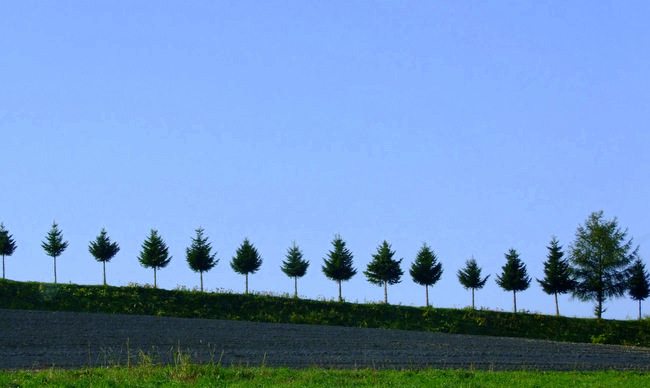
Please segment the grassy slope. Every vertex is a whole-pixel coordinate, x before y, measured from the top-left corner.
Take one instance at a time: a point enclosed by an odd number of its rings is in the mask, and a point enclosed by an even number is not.
[[[146,287],[120,287],[88,286],[69,284],[52,284],[0,280],[0,308],[11,309],[45,310],[152,315],[180,317],[225,319],[281,323],[317,324],[442,332],[449,333],[520,337],[575,342],[592,342],[650,347],[650,320],[632,321],[602,320],[545,316],[547,315],[458,309],[428,308],[374,304],[341,303],[332,301],[320,301],[261,295],[246,295],[230,293],[202,293],[194,291],[153,289]]]

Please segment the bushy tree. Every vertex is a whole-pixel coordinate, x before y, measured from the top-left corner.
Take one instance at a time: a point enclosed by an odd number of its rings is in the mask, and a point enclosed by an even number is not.
[[[111,242],[107,234],[106,230],[102,228],[99,235],[95,241],[91,241],[89,245],[89,251],[94,258],[99,262],[102,262],[103,268],[103,284],[106,285],[106,275],[105,264],[111,260],[120,250],[120,248],[117,242]]]
[[[13,254],[17,247],[13,238],[5,228],[4,224],[0,222],[0,254],[2,255],[3,279],[5,279],[5,256],[10,256]]]
[[[553,236],[549,246],[547,246],[548,252],[547,259],[544,263],[544,279],[540,280],[536,279],[541,286],[544,292],[555,297],[556,316],[559,316],[558,294],[564,294],[573,290],[575,286],[575,282],[571,273],[571,269],[567,259],[563,259],[564,253],[556,237]]]
[[[417,253],[415,261],[413,262],[409,272],[414,282],[425,286],[426,306],[429,307],[429,299],[428,286],[431,286],[438,282],[443,272],[442,266],[435,254],[425,242]]]
[[[384,288],[384,301],[387,305],[387,285],[390,284],[392,285],[400,282],[403,272],[400,266],[403,259],[395,260],[393,258],[395,251],[391,251],[391,246],[385,239],[377,248],[377,253],[372,255],[373,259],[367,266],[367,270],[364,273],[370,283],[385,287]]]
[[[639,319],[642,319],[641,310],[641,302],[650,296],[650,274],[645,269],[645,267],[641,260],[637,258],[632,265],[630,270],[629,287],[628,291],[631,298],[639,302]]]
[[[322,267],[322,271],[328,279],[338,282],[339,297],[339,301],[342,301],[341,286],[341,281],[347,281],[357,274],[357,270],[353,266],[353,256],[351,251],[347,248],[344,240],[337,234],[332,241],[333,249],[328,252],[328,259],[324,257],[324,264]]]
[[[490,275],[486,276],[485,278],[481,278],[481,274],[482,270],[478,265],[476,261],[472,255],[472,259],[466,261],[464,268],[458,271],[457,276],[462,286],[466,289],[471,289],[472,295],[472,309],[475,309],[474,296],[475,290],[483,288],[487,281]]]
[[[612,221],[603,219],[603,211],[591,213],[585,222],[584,226],[580,225],[577,229],[574,242],[570,245],[570,260],[577,285],[573,291],[573,295],[583,301],[597,301],[593,311],[599,320],[604,312],[603,305],[609,298],[617,298],[623,296],[628,287],[629,267],[632,261],[637,257],[638,247],[633,248],[632,238],[627,239],[628,231],[620,229],[616,217]]]
[[[511,248],[505,255],[507,262],[502,268],[502,274],[497,276],[496,283],[506,291],[513,291],[513,296],[514,312],[517,313],[516,296],[516,291],[523,291],[529,288],[531,280],[527,273],[526,265],[521,260],[515,249]]]
[[[152,268],[154,272],[154,288],[157,288],[157,270],[166,267],[173,257],[169,255],[169,250],[167,245],[159,234],[157,230],[151,229],[150,234],[144,242],[138,259],[141,265],[146,268]]]
[[[52,257],[54,262],[54,283],[57,284],[56,262],[56,258],[60,256],[65,250],[68,246],[68,241],[63,241],[62,232],[58,227],[58,224],[54,221],[51,228],[46,237],[46,240],[42,242],[41,246],[45,251],[47,255]]]
[[[281,270],[288,276],[294,279],[294,297],[298,297],[297,288],[297,279],[305,275],[310,263],[306,260],[303,260],[303,253],[294,241],[292,246],[287,249],[286,260],[282,262]]]
[[[195,230],[196,234],[196,237],[192,238],[191,246],[186,249],[186,260],[191,270],[200,273],[200,288],[203,293],[203,272],[206,272],[212,269],[217,264],[219,260],[215,258],[217,253],[211,254],[212,246],[208,241],[208,237],[203,237],[204,229],[201,227]]]
[[[237,273],[245,275],[245,293],[248,294],[248,274],[257,272],[261,266],[263,261],[254,245],[246,238],[236,252],[236,256],[231,259],[231,268]]]

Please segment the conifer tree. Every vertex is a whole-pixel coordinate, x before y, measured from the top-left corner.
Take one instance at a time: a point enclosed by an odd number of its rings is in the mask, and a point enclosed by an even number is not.
[[[117,242],[111,242],[107,234],[106,230],[102,228],[99,235],[95,241],[91,241],[89,245],[89,251],[91,254],[98,262],[102,262],[103,268],[103,284],[106,285],[106,275],[105,264],[111,260],[120,250],[120,248]]]
[[[204,229],[200,227],[194,231],[196,231],[196,237],[192,238],[192,242],[190,247],[186,248],[186,260],[191,270],[200,273],[200,288],[203,293],[203,272],[209,271],[218,263],[219,259],[215,259],[217,251],[213,254],[211,253],[212,247],[208,241],[208,237],[203,237]]]
[[[516,296],[516,292],[528,289],[531,281],[530,277],[527,274],[526,265],[521,260],[515,249],[511,248],[505,255],[507,262],[502,268],[502,274],[497,276],[496,283],[502,288],[507,291],[512,291],[513,293],[514,312],[517,313]]]
[[[246,238],[236,252],[236,256],[232,258],[230,265],[235,272],[245,275],[245,293],[248,294],[248,274],[251,273],[253,274],[258,271],[263,261],[254,245]]]
[[[54,283],[57,284],[56,262],[56,258],[60,256],[65,250],[68,246],[68,241],[63,242],[62,231],[58,227],[57,223],[54,221],[51,228],[46,237],[46,240],[42,242],[41,246],[45,251],[47,255],[53,257],[54,265]]]
[[[322,267],[322,271],[328,279],[338,282],[339,301],[342,301],[341,284],[342,281],[347,281],[357,274],[357,270],[353,266],[353,256],[351,251],[347,248],[344,240],[337,234],[332,242],[333,250],[329,250],[327,257],[330,259],[324,258],[324,264]]]
[[[472,295],[472,309],[475,309],[474,297],[474,293],[476,289],[480,289],[484,287],[490,275],[489,275],[482,279],[481,276],[482,269],[478,266],[476,261],[472,255],[471,259],[466,261],[465,267],[457,272],[457,276],[462,286],[466,289],[471,289]]]
[[[400,266],[403,259],[395,260],[393,258],[395,251],[391,251],[391,246],[385,239],[377,248],[377,253],[372,255],[373,259],[367,266],[367,270],[363,272],[366,276],[369,282],[384,287],[384,303],[387,303],[387,285],[390,284],[392,285],[401,282],[401,276],[404,274]]]
[[[415,283],[425,286],[426,303],[426,307],[429,307],[429,298],[428,287],[437,283],[443,273],[442,264],[438,262],[438,258],[426,243],[423,243],[423,245],[417,253],[415,261],[413,262],[409,272]]]
[[[303,260],[303,253],[294,241],[292,246],[287,249],[286,260],[282,262],[281,270],[288,276],[294,278],[294,297],[297,298],[298,297],[297,288],[297,279],[305,275],[308,267],[309,267],[309,263],[307,260]]]
[[[166,267],[172,258],[169,254],[169,250],[167,245],[159,234],[157,230],[151,229],[150,234],[144,242],[138,259],[141,265],[146,268],[153,268],[154,272],[154,288],[157,288],[157,270]]]
[[[536,279],[541,286],[544,292],[555,297],[556,316],[559,316],[558,294],[563,294],[572,291],[575,285],[575,282],[571,274],[571,270],[568,260],[562,258],[564,253],[556,237],[554,235],[548,247],[548,260],[544,262],[544,272],[545,276],[543,280]]]
[[[638,257],[631,267],[630,271],[629,286],[629,294],[632,299],[638,301],[639,305],[639,321],[642,317],[641,312],[641,302],[650,296],[650,274],[646,271],[644,265]]]
[[[628,229],[621,230],[615,217],[612,221],[603,220],[603,211],[592,213],[585,222],[584,226],[580,225],[576,231],[575,240],[570,247],[570,259],[577,286],[573,289],[573,295],[583,301],[596,300],[594,309],[595,314],[599,320],[604,312],[603,305],[607,299],[622,297],[628,289],[629,271],[629,266],[638,256],[639,247],[633,248],[632,238],[627,239]]]
[[[2,278],[5,279],[5,256],[10,256],[13,254],[17,247],[13,238],[5,228],[4,224],[0,222],[0,253],[2,256],[2,263],[3,273]]]

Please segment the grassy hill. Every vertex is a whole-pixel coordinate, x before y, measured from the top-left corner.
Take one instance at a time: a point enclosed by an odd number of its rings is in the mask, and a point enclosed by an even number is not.
[[[605,320],[559,317],[537,314],[501,312],[481,310],[416,307],[378,304],[366,304],[298,299],[287,297],[252,294],[246,295],[231,293],[204,293],[187,290],[166,290],[140,286],[117,287],[93,285],[57,284],[0,280],[0,309],[14,309],[131,314],[254,321],[263,322],[331,325],[439,332],[461,334],[518,337],[573,342],[617,344],[650,347],[650,320],[634,321]]]

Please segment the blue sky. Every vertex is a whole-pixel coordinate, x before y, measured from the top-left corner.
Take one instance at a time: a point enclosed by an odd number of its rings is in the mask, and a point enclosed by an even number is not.
[[[429,293],[433,306],[460,307],[470,305],[470,294],[457,282],[456,273],[473,254],[491,280],[476,296],[478,306],[511,311],[513,297],[494,283],[510,247],[519,251],[531,276],[540,278],[552,234],[567,249],[579,224],[598,209],[628,228],[646,262],[650,256],[649,185],[650,59],[649,3],[643,1],[555,2],[307,2],[113,1],[104,3],[7,1],[0,4],[0,122],[2,170],[0,217],[20,247],[6,262],[8,279],[53,281],[52,262],[39,245],[55,219],[71,246],[57,261],[59,282],[100,284],[101,268],[86,248],[104,226],[123,249],[106,268],[110,285],[153,282],[152,271],[141,267],[136,258],[150,229],[156,228],[169,245],[173,260],[157,274],[160,287],[198,286],[200,277],[188,268],[184,254],[196,227],[204,227],[222,261],[204,277],[206,287],[244,292],[244,278],[231,270],[229,262],[245,236],[255,244],[264,260],[261,270],[249,279],[252,291],[292,292],[293,282],[278,269],[294,239],[312,263],[305,277],[298,281],[300,295],[310,298],[335,298],[338,287],[319,270],[335,234],[340,233],[354,254],[358,275],[342,286],[347,301],[382,301],[383,289],[368,283],[362,272],[384,238],[403,260],[404,281],[389,288],[389,303],[424,305],[424,288],[413,283],[407,271],[423,241],[440,257],[445,273]],[[554,314],[553,300],[535,282],[518,296],[518,308]],[[636,318],[637,303],[627,298],[608,302],[604,318]],[[592,304],[560,297],[560,311],[569,316],[592,316]]]

